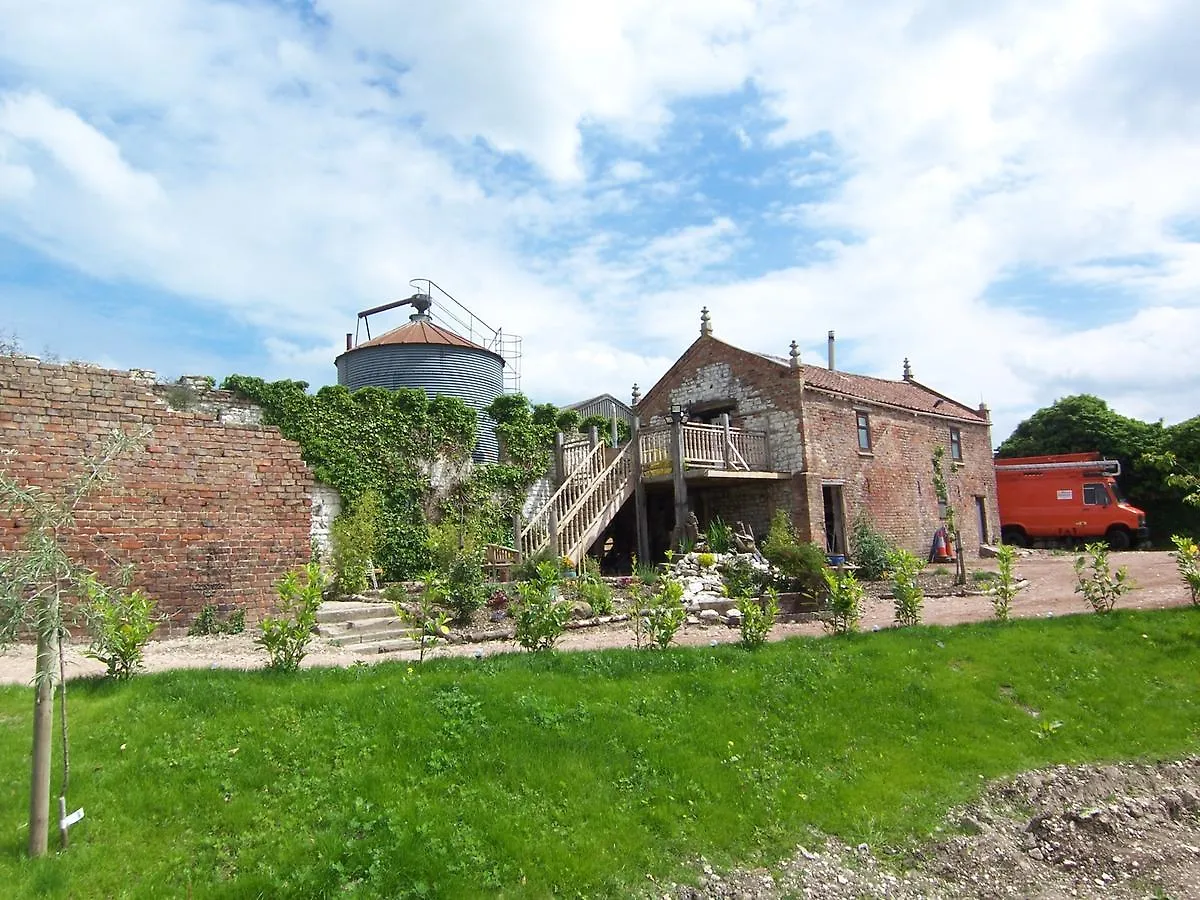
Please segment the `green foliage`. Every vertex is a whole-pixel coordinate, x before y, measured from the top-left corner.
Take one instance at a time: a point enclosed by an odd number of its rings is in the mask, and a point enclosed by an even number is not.
[[[1015,598],[1017,590],[1014,568],[1016,556],[1016,549],[1008,545],[1001,545],[997,551],[998,572],[991,587],[992,601],[996,619],[1006,622],[1009,618],[1012,603]]]
[[[826,629],[835,634],[851,633],[857,630],[861,616],[861,607],[865,589],[851,570],[836,569],[826,569],[823,575],[829,595],[828,610],[824,623]]]
[[[683,588],[681,583],[671,577],[663,576],[657,584],[658,590],[652,593],[646,592],[635,592],[635,619],[644,623],[645,633],[650,646],[665,650],[672,642],[677,632],[686,620],[686,610],[682,604]],[[640,636],[637,636],[638,645],[641,646]]]
[[[955,550],[956,566],[956,584],[963,586],[966,582],[966,564],[962,549],[961,538],[957,521],[957,512],[950,499],[943,466],[946,452],[943,446],[939,445],[934,448],[932,457],[933,477],[935,493],[943,511],[948,539]],[[956,473],[962,466],[951,460],[949,468],[951,474]]]
[[[436,571],[429,571],[423,577],[424,586],[415,610],[411,611],[399,602],[393,602],[398,616],[413,626],[413,637],[419,642],[419,662],[423,664],[427,651],[431,649],[442,639],[450,635],[449,623],[451,618],[440,608],[447,604],[449,593],[448,579]]]
[[[864,514],[860,514],[853,523],[850,540],[852,561],[858,567],[859,577],[869,581],[879,581],[888,574],[890,556],[897,548],[884,534],[876,529],[870,519]]]
[[[578,577],[573,580],[573,589],[576,599],[588,603],[596,616],[609,615],[613,612],[614,604],[612,588],[602,579],[597,561],[590,557],[585,557]]]
[[[515,639],[527,651],[550,651],[565,631],[570,613],[569,603],[559,598],[562,572],[554,561],[546,561],[539,564],[533,578],[517,583],[519,599],[510,606],[510,613],[514,621]]]
[[[210,603],[202,607],[187,632],[188,636],[230,635],[245,632],[245,611],[241,609],[235,609],[222,621],[219,617],[219,610],[216,604]]]
[[[718,515],[709,522],[706,528],[706,536],[709,549],[714,553],[723,554],[731,552],[734,547],[732,527],[723,521]]]
[[[734,557],[723,562],[719,568],[727,596],[735,599],[760,596],[770,584],[770,577],[768,573],[751,565],[749,561],[741,557]]]
[[[316,624],[316,613],[321,602],[326,579],[318,563],[310,562],[301,570],[288,572],[277,584],[280,616],[263,616],[260,626],[261,633],[255,642],[264,647],[269,656],[268,667],[281,672],[295,671],[306,654],[308,645],[312,638]]]
[[[1175,547],[1175,553],[1177,569],[1181,578],[1189,590],[1192,604],[1200,606],[1200,549],[1195,540],[1185,536],[1174,535],[1171,540]]]
[[[632,568],[635,584],[640,584],[649,587],[654,587],[663,575],[658,568],[652,564],[643,562],[639,562],[635,556],[633,559],[633,564]]]
[[[453,612],[454,621],[461,624],[469,622],[476,611],[483,607],[487,597],[483,567],[487,548],[479,532],[480,526],[476,517],[463,515],[458,523],[446,516],[441,523],[429,527],[429,548],[434,570],[443,576],[446,584],[446,604]]]
[[[847,844],[902,848],[927,839],[951,810],[976,799],[985,781],[1064,762],[1181,759],[1195,753],[1200,713],[1195,610],[1174,609],[1019,621],[884,631],[844,640],[805,638],[770,643],[752,655],[732,646],[680,648],[664,654],[617,650],[553,655],[515,654],[433,660],[412,674],[401,664],[303,670],[288,679],[252,672],[193,670],[136,678],[123,689],[84,679],[70,685],[73,749],[72,805],[104,812],[103,833],[73,830],[71,848],[41,865],[22,858],[13,834],[0,858],[0,880],[8,897],[395,897],[634,897],[682,880],[680,861],[703,856],[718,866],[790,857],[801,834],[830,834]],[[7,772],[9,830],[15,833],[30,742],[13,723],[30,714],[27,688],[3,685],[0,695],[0,772]],[[1041,721],[1067,723],[1048,741],[1030,734]]]
[[[537,553],[530,556],[524,556],[518,564],[513,567],[512,574],[515,581],[522,582],[537,579],[539,568],[544,564],[551,564],[557,569],[558,565],[557,560],[547,547]]]
[[[1117,481],[1131,503],[1145,510],[1153,534],[1162,538],[1173,533],[1200,533],[1200,508],[1183,502],[1185,488],[1167,483],[1160,465],[1161,455],[1168,452],[1174,455],[1177,472],[1200,474],[1200,415],[1166,428],[1161,422],[1148,423],[1120,415],[1109,408],[1105,401],[1092,395],[1076,395],[1060,399],[1019,424],[1011,436],[999,446],[998,455],[1002,457],[1097,451],[1105,457],[1120,460],[1122,472]]]
[[[391,390],[369,386],[352,392],[343,386],[325,386],[314,394],[307,393],[308,384],[298,381],[266,382],[259,378],[235,375],[224,380],[222,388],[238,392],[263,408],[266,423],[278,426],[285,437],[299,442],[304,460],[312,467],[317,479],[336,487],[348,509],[353,510],[367,491],[374,490],[381,499],[375,562],[383,568],[386,578],[396,580],[416,575],[426,567],[424,505],[430,494],[428,471],[438,457],[465,462],[476,442],[476,413],[459,399],[440,396],[431,399],[420,389]]]
[[[1077,581],[1075,593],[1081,593],[1096,613],[1110,613],[1117,600],[1131,589],[1127,568],[1122,566],[1113,574],[1109,562],[1109,549],[1106,543],[1096,542],[1085,545],[1085,555],[1076,556],[1074,565]]]
[[[892,553],[889,562],[891,571],[894,600],[894,620],[898,625],[905,626],[917,625],[921,622],[924,594],[919,582],[919,575],[925,563],[907,550],[899,549]]]
[[[740,629],[741,645],[747,650],[756,650],[765,644],[770,631],[774,624],[779,611],[778,592],[773,588],[768,588],[761,599],[751,598],[739,604],[738,608],[741,613]]]
[[[705,569],[714,567],[716,561],[716,556],[712,553],[706,552],[702,552],[697,555],[697,562],[700,567]]]
[[[352,509],[342,513],[334,522],[331,529],[332,563],[335,575],[335,587],[338,595],[349,595],[361,593],[370,586],[370,575],[379,544],[378,538],[382,513],[382,503],[380,494],[372,489],[364,492]]]
[[[796,591],[815,598],[824,588],[823,573],[827,563],[826,555],[818,546],[810,542],[797,542],[787,511],[778,508],[773,516],[767,538],[762,547],[763,556],[780,571],[787,590]]]
[[[127,680],[142,666],[144,649],[157,627],[155,602],[138,589],[127,591],[127,586],[115,587],[103,584],[93,574],[85,574],[80,578],[79,585],[85,606],[84,612],[92,635],[91,644],[85,655],[106,664],[106,676]]]

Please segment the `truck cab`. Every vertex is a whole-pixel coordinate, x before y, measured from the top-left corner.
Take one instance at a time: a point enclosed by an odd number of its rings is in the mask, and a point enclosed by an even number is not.
[[[1076,453],[994,460],[1003,542],[1019,546],[1028,546],[1033,543],[1075,543],[1104,539],[1115,549],[1124,549],[1148,541],[1149,535],[1144,512],[1126,502],[1115,479],[1120,472],[1120,461],[1102,459],[1099,453]]]

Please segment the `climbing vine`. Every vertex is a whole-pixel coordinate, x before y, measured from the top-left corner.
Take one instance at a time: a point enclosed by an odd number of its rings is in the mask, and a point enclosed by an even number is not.
[[[302,455],[318,479],[335,487],[350,511],[367,491],[376,490],[382,499],[376,563],[390,579],[410,577],[425,569],[427,554],[425,506],[431,493],[429,473],[437,458],[464,465],[476,440],[476,413],[458,399],[441,396],[430,399],[419,389],[392,390],[370,387],[352,391],[343,386],[327,386],[310,395],[306,382],[289,380],[268,382],[256,377],[233,375],[224,380],[221,388],[237,392],[262,407],[266,423],[278,426],[284,436],[301,445]]]

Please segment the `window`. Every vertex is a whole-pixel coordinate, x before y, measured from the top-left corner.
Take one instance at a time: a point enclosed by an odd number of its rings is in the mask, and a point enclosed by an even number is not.
[[[1083,488],[1083,501],[1085,505],[1107,506],[1109,503],[1109,497],[1104,483],[1096,483],[1094,484],[1085,484]]]
[[[856,418],[858,442],[859,451],[868,452],[872,449],[871,442],[869,418],[868,413],[859,411],[861,412],[856,412]]]
[[[962,461],[961,433],[959,428],[950,427],[950,456],[953,461]]]

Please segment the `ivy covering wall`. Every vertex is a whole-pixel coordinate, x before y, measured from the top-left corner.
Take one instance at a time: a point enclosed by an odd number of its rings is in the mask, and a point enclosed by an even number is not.
[[[232,375],[221,386],[245,396],[263,409],[265,422],[279,427],[284,436],[299,443],[304,459],[318,479],[336,487],[349,511],[368,490],[377,491],[382,499],[376,562],[388,579],[412,578],[428,567],[427,518],[432,495],[429,474],[436,459],[465,466],[476,441],[477,414],[459,399],[441,396],[431,399],[420,389],[393,390],[369,387],[351,391],[343,386],[327,386],[310,395],[306,382],[289,380],[268,382],[256,377]]]

